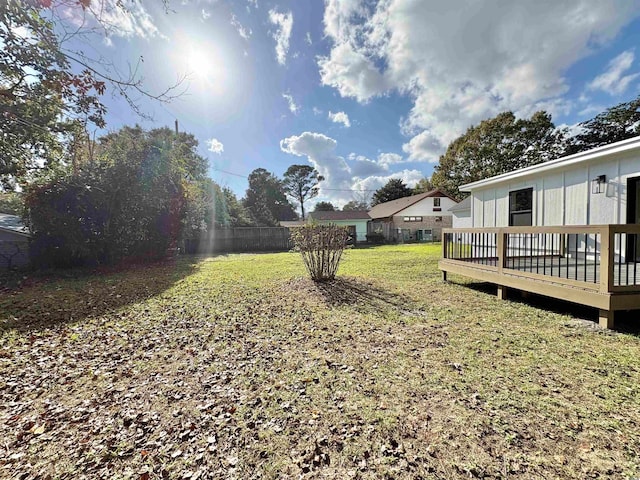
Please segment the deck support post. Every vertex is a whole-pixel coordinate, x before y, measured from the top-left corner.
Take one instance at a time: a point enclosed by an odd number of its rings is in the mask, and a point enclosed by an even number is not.
[[[507,288],[506,286],[498,285],[497,296],[499,300],[506,300],[507,298]]]
[[[599,309],[599,325],[603,328],[612,329],[614,326],[614,310],[605,310]]]
[[[447,282],[447,272],[446,270],[442,270],[442,280],[443,282]]]

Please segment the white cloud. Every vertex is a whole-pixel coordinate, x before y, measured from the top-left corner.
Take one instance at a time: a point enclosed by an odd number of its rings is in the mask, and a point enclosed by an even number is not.
[[[212,138],[208,140],[207,139],[206,143],[208,147],[208,151],[215,153],[219,155],[220,154],[224,151],[224,147],[222,143],[223,142],[221,142],[215,138]]]
[[[276,42],[276,57],[279,64],[285,65],[289,48],[289,44],[293,23],[293,16],[291,12],[281,13],[274,9],[269,11],[269,19],[272,24],[277,26],[277,30],[272,35]]]
[[[348,116],[345,112],[342,111],[334,113],[330,111],[329,110],[328,117],[332,122],[337,123],[341,123],[344,127],[349,128],[351,125],[350,120]]]
[[[231,25],[236,29],[238,33],[243,39],[248,40],[250,39],[252,34],[252,30],[249,28],[245,28],[239,21],[235,15],[236,14],[232,14],[231,19]]]
[[[633,65],[634,57],[634,51],[631,49],[622,53],[610,61],[607,67],[607,70],[595,78],[586,86],[590,90],[601,90],[611,95],[620,95],[626,91],[630,83],[640,75],[639,73],[624,75]]]
[[[312,38],[310,32],[306,32],[305,40],[308,45],[312,45],[313,43]]]
[[[412,187],[425,175],[421,172],[416,170],[404,170],[393,172],[390,167],[400,156],[396,154],[388,153],[380,154],[377,160],[373,160],[361,155],[351,154],[346,159],[336,153],[337,141],[323,134],[312,132],[305,132],[297,136],[293,136],[283,139],[280,143],[281,150],[290,154],[307,158],[310,163],[325,179],[320,186],[320,198],[330,201],[339,206],[351,200],[362,190],[375,190],[381,187],[391,178],[401,178]]]
[[[291,113],[295,114],[294,115],[299,113],[300,109],[299,105],[296,104],[294,99],[293,96],[287,93],[282,93],[282,97],[286,99],[288,104],[288,107]]]
[[[153,20],[151,16],[145,9],[141,2],[132,2],[127,4],[125,8],[118,0],[98,0],[91,3],[87,10],[106,30],[107,35],[110,35],[128,38],[138,37],[147,39],[155,37],[163,37]],[[83,23],[85,11],[75,7],[66,9],[65,14],[69,20],[73,22],[77,21]]]
[[[505,110],[511,110],[522,116],[544,107],[562,113],[575,107],[562,96],[569,90],[565,75],[568,67],[612,40],[620,30],[640,13],[634,3],[621,0],[602,2],[579,0],[572,2],[541,2],[534,0],[500,3],[472,0],[449,1],[381,0],[369,3],[362,0],[327,0],[324,17],[325,35],[334,42],[329,55],[317,59],[322,83],[336,89],[342,96],[354,98],[361,102],[395,91],[409,95],[415,103],[403,123],[403,131],[413,136],[403,147],[411,160],[436,161],[447,145],[471,125]],[[628,84],[616,87],[623,90],[633,80],[622,76],[627,69],[622,58],[616,66],[620,79]]]
[[[201,16],[202,20],[206,20],[211,17],[211,12],[203,8],[201,11]]]
[[[314,115],[321,115],[323,114],[323,110],[318,108],[314,106],[312,109]]]

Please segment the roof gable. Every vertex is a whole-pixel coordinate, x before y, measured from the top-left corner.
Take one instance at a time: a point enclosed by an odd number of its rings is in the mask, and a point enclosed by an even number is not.
[[[401,198],[391,201],[382,203],[375,206],[369,211],[369,216],[374,219],[377,219],[390,217],[428,197],[447,197],[455,201],[455,199],[441,189],[433,189],[433,190],[419,194]]]

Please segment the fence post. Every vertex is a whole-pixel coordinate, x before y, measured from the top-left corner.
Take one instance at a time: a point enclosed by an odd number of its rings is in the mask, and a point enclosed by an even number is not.
[[[443,229],[442,234],[442,257],[443,259],[447,259],[447,254],[448,248],[447,250],[448,240],[448,232],[446,232],[447,231]],[[446,270],[442,270],[442,278],[443,282],[447,282],[447,272]]]

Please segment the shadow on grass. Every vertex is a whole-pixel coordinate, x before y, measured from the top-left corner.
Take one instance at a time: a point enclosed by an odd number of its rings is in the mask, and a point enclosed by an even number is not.
[[[165,291],[178,281],[194,273],[198,267],[194,258],[182,258],[177,260],[148,264],[123,265],[101,269],[83,269],[43,272],[24,277],[20,284],[11,288],[5,287],[0,298],[0,332],[13,329],[23,332],[44,330],[73,322],[81,321],[88,317],[100,316],[128,305],[146,300]]]
[[[371,282],[358,278],[341,276],[331,281],[325,282],[314,282],[309,277],[298,278],[288,282],[287,289],[293,289],[299,293],[317,298],[330,307],[350,306],[360,311],[379,311],[385,309],[390,309],[408,310],[412,308],[414,303],[411,299],[397,292],[393,292],[383,289]]]
[[[572,317],[577,320],[585,320],[598,323],[598,310],[594,308],[556,298],[530,293],[524,292],[514,289],[508,289],[508,300],[555,313]],[[631,310],[629,311],[617,311],[615,315],[615,331],[640,337],[640,310]],[[483,282],[463,283],[451,282],[479,292],[491,295],[496,295],[497,291],[497,285]]]

